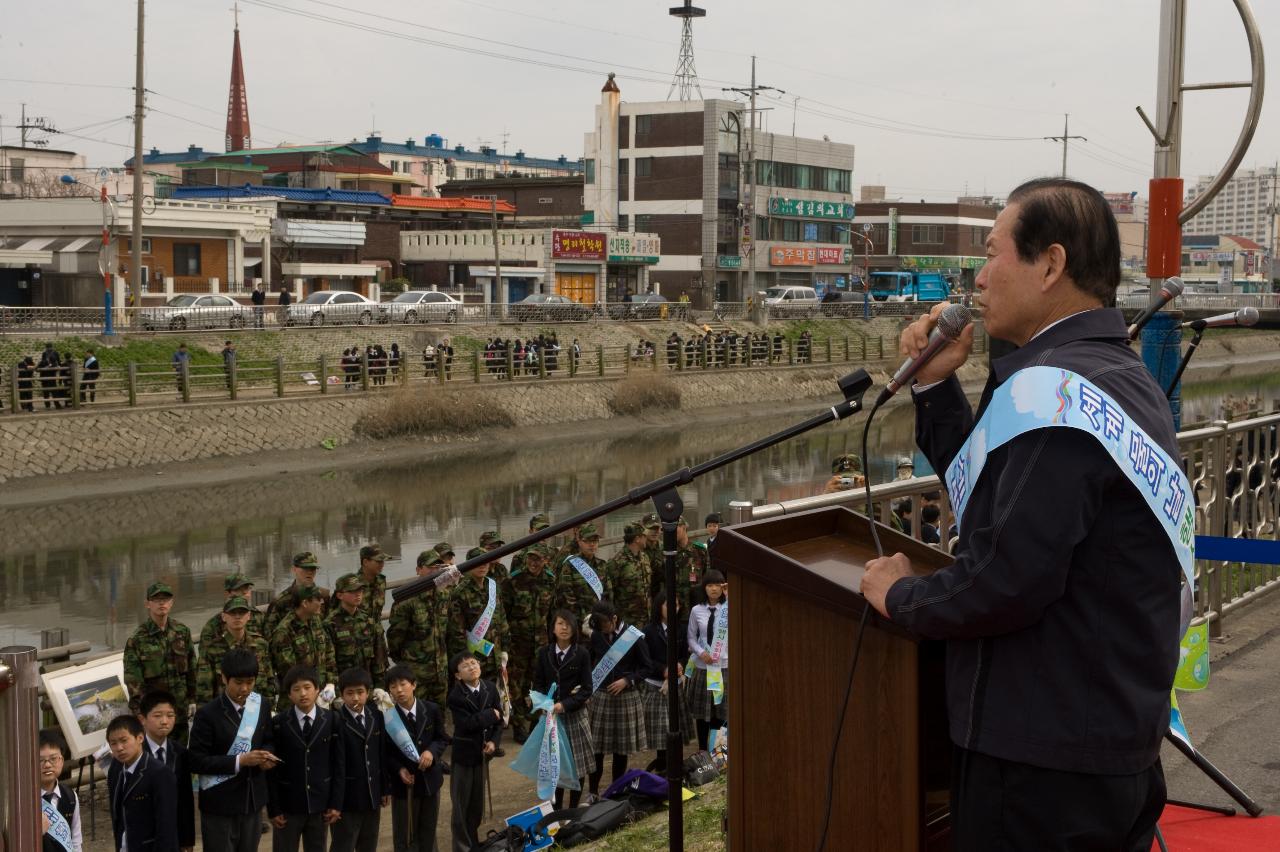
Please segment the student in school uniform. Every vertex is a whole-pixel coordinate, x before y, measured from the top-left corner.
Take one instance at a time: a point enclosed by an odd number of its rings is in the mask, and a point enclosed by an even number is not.
[[[605,599],[596,602],[592,609],[593,630],[590,647],[593,669],[593,683],[600,684],[590,703],[589,711],[596,766],[588,778],[591,796],[598,796],[605,753],[612,753],[612,781],[626,773],[630,754],[649,748],[644,711],[637,686],[649,672],[651,666],[646,644],[638,627],[633,629],[618,614],[612,602]]]
[[[121,715],[111,720],[106,731],[106,738],[113,760],[108,772],[108,797],[116,852],[178,852],[176,800],[176,785],[173,775],[166,766],[151,758],[145,746],[145,732],[142,724],[135,715]]]
[[[259,672],[256,654],[246,649],[233,649],[223,655],[220,665],[223,690],[220,695],[198,709],[191,725],[188,754],[191,771],[200,775],[198,805],[200,812],[202,852],[256,852],[262,833],[261,812],[268,799],[266,770],[279,762],[271,750],[272,744],[270,706],[253,690]]]
[[[477,654],[464,650],[451,658],[450,669],[456,681],[448,696],[448,706],[453,718],[452,765],[450,790],[452,810],[451,827],[454,852],[468,852],[479,843],[478,830],[483,818],[484,792],[487,760],[495,753],[501,741],[502,717],[497,689],[493,684],[481,679],[481,665]]]
[[[83,847],[79,801],[75,791],[58,781],[70,753],[65,741],[59,732],[52,730],[40,730],[38,738],[39,778],[44,824],[41,852],[81,852]]]
[[[386,761],[391,780],[393,841],[394,852],[438,852],[436,839],[443,777],[443,753],[449,744],[442,709],[432,701],[416,698],[417,681],[413,669],[405,664],[389,668],[385,676],[386,688],[396,706],[383,712],[386,729]]]
[[[569,791],[569,807],[578,807],[586,777],[596,769],[595,752],[586,708],[592,693],[591,662],[589,652],[582,646],[577,617],[568,608],[554,611],[550,642],[539,648],[536,657],[532,688],[545,695],[555,685],[553,714],[561,720],[579,778],[579,789]],[[554,805],[558,810],[563,804],[564,788],[557,786],[554,796]]]
[[[337,685],[341,701],[334,709],[341,746],[344,755],[345,777],[340,780],[343,785],[342,818],[331,826],[330,852],[376,852],[379,834],[381,811],[390,801],[389,765],[385,759],[386,735],[382,715],[368,702],[372,691],[372,676],[365,669],[351,668],[341,673]]]
[[[324,852],[327,828],[340,818],[343,805],[345,758],[334,712],[317,704],[321,681],[316,669],[300,665],[289,669],[280,686],[292,706],[272,718],[272,740],[281,763],[268,773],[268,813],[274,827],[273,852],[296,852],[300,840],[305,852]]]
[[[727,641],[718,644],[716,634],[718,615],[728,606],[727,587],[724,575],[712,568],[704,576],[702,585],[706,601],[691,608],[687,631],[687,642],[695,667],[685,685],[685,697],[689,712],[694,717],[699,749],[708,750],[710,730],[720,730],[728,719],[727,688],[729,658]],[[725,687],[720,703],[716,703],[714,694],[708,687],[708,666],[718,667]]]
[[[669,630],[665,589],[660,586],[652,601],[651,619],[644,629],[644,639],[651,664],[640,687],[646,722],[646,729],[650,747],[656,748],[656,758],[647,770],[660,774],[665,772],[667,765],[666,739],[669,727],[667,665],[668,642],[673,639],[677,642],[676,653],[681,680],[674,686],[679,697],[681,742],[686,744],[693,736],[694,724],[680,686],[686,673],[684,668],[688,658],[687,637],[679,628],[682,619],[677,617],[675,631]]]
[[[174,776],[176,787],[178,838],[180,850],[192,850],[195,845],[194,799],[189,761],[186,747],[175,738],[170,736],[176,723],[177,715],[177,702],[173,695],[166,691],[158,690],[144,694],[140,703],[139,720],[145,732],[144,746],[153,760],[166,766]]]

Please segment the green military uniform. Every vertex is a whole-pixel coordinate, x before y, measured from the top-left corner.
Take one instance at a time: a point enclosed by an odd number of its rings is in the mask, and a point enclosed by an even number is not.
[[[363,669],[371,675],[375,683],[380,683],[387,668],[387,647],[380,623],[373,620],[367,609],[360,605],[350,614],[339,604],[337,609],[329,613],[325,620],[325,627],[333,644],[337,674],[352,668]],[[339,579],[335,586],[335,593],[362,590],[368,593],[364,578],[359,574],[349,574]]]
[[[646,539],[643,552],[649,563],[648,569],[649,587],[655,594],[657,588],[662,585],[665,574],[665,563],[660,534],[658,540],[651,543]],[[661,522],[657,514],[652,512],[645,514],[640,523],[645,530],[661,529]]]
[[[123,658],[125,684],[131,697],[131,710],[136,713],[142,696],[149,691],[158,689],[170,691],[177,703],[178,722],[174,734],[186,735],[186,709],[189,703],[196,700],[196,662],[195,647],[189,628],[172,618],[167,619],[165,627],[161,628],[149,617],[126,641]],[[147,590],[147,600],[166,595],[172,598],[173,592],[165,583],[153,583]]]
[[[642,628],[649,620],[651,595],[649,591],[649,563],[644,551],[633,552],[629,546],[625,546],[605,564],[603,578],[606,595],[614,605],[619,615],[625,622]],[[638,525],[628,525],[624,534],[625,539],[635,536],[643,537],[643,528]]]
[[[364,560],[373,560],[384,564],[388,557],[378,545],[365,545],[360,552],[360,568],[353,573],[359,576],[364,584],[364,597],[360,605],[361,609],[369,614],[376,624],[381,624],[383,610],[385,606],[387,582],[385,577],[380,571],[371,578],[363,571]],[[335,584],[335,593],[329,597],[326,606],[326,616],[339,608]]]
[[[506,543],[496,531],[486,531],[481,534],[478,547],[489,551]],[[500,562],[496,561],[491,564],[488,576],[500,584],[511,574],[506,566]]]
[[[469,572],[450,590],[448,608],[449,614],[446,635],[446,647],[450,657],[468,649],[468,633],[475,625],[487,607],[489,596],[489,577],[478,578]],[[480,651],[475,651],[481,662],[482,677],[496,681],[500,680],[501,672],[500,654],[508,648],[509,633],[505,613],[499,598],[484,640],[493,643],[493,648],[487,656]]]
[[[255,690],[270,704],[278,696],[278,687],[267,640],[250,627],[246,627],[243,638],[238,641],[233,638],[225,628],[207,642],[202,639],[196,677],[196,687],[197,701],[202,704],[213,700],[222,690],[220,675],[222,659],[227,652],[234,649],[243,649],[253,652],[258,661],[258,674]],[[232,597],[225,602],[223,612],[229,612],[241,608],[250,609],[247,599],[240,597]]]
[[[548,642],[547,622],[554,593],[555,577],[545,566],[537,575],[525,567],[518,571],[514,567],[510,577],[499,584],[500,601],[507,619],[509,638],[508,682],[513,709],[512,726],[517,736],[523,739],[529,734],[531,726],[529,715],[531,709],[527,697],[532,681],[537,650]],[[540,542],[521,552],[522,564],[527,566],[526,554],[534,552],[546,559],[551,555],[550,548]]]
[[[578,618],[581,625],[586,625],[592,608],[598,598],[597,593],[570,561],[572,559],[580,559],[588,564],[595,571],[603,587],[604,579],[604,561],[597,556],[587,557],[578,552],[565,555],[555,563],[554,571],[556,578],[553,605],[555,609],[566,608]],[[600,537],[593,523],[588,523],[578,527],[577,536],[584,539]],[[574,542],[576,552],[577,537]]]
[[[282,619],[294,610],[294,593],[299,589],[299,584],[296,579],[278,596],[272,601],[267,610],[263,627],[263,636],[270,639]],[[314,579],[314,573],[318,568],[318,563],[313,553],[309,552],[302,552],[293,556],[292,567],[310,570]]]
[[[228,576],[224,581],[224,592],[237,592],[236,596],[243,597],[247,602],[253,583],[246,575],[235,573]],[[200,645],[202,650],[208,643],[224,633],[224,626],[220,612],[214,614],[206,623],[200,632]],[[250,620],[246,628],[265,637],[266,617],[264,613],[250,606]]]
[[[549,517],[544,513],[537,513],[530,518],[529,529],[530,534],[547,528],[550,524]],[[525,569],[525,556],[529,548],[512,556],[510,576],[514,576]],[[552,563],[555,559],[552,546],[549,541],[539,543],[548,548],[549,559]]]
[[[707,556],[705,550],[689,544],[677,550],[675,557],[677,597],[685,620],[693,604],[702,602],[701,580],[707,569]]]
[[[432,701],[441,707],[447,706],[447,695],[452,679],[448,673],[448,657],[444,638],[447,623],[442,606],[447,606],[448,592],[433,589],[410,599],[393,603],[387,635],[387,643],[390,654],[399,663],[407,665],[413,670],[417,682],[415,692],[419,698]],[[418,559],[418,565],[434,569],[444,566],[443,558],[435,550],[422,552]]]
[[[305,620],[300,619],[295,611],[285,616],[276,627],[269,641],[272,665],[281,678],[295,665],[306,665],[316,669],[320,680],[319,686],[336,682],[338,672],[332,642],[319,615]],[[298,592],[302,599],[320,594],[316,587],[302,587]],[[289,704],[287,696],[280,695],[280,708],[284,710]]]

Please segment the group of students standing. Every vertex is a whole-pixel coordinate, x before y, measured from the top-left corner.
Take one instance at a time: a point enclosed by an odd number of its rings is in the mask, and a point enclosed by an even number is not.
[[[375,385],[385,385],[389,371],[393,381],[397,380],[402,358],[398,343],[392,343],[389,351],[383,348],[381,344],[367,345],[363,351],[357,346],[343,350],[340,363],[344,378],[344,384],[349,387],[359,383],[363,362],[367,360],[370,382]]]
[[[507,375],[509,356],[511,375],[536,374],[544,368],[548,374],[558,370],[561,348],[556,334],[553,332],[524,340],[519,338],[512,340],[495,337],[485,343],[483,358],[487,372],[501,376]],[[575,364],[581,351],[579,343],[575,338],[571,347]]]
[[[45,409],[71,408],[73,388],[72,367],[75,360],[70,352],[58,353],[52,343],[47,343],[38,361],[30,355],[19,359],[13,368],[13,381],[16,388],[18,410],[34,413],[37,390]],[[80,364],[79,400],[81,404],[96,401],[96,385],[101,375],[101,367],[93,349],[89,348]],[[0,393],[0,408],[4,407],[4,395]]]

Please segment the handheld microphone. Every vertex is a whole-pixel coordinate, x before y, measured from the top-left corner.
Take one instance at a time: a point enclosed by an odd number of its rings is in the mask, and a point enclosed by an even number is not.
[[[1159,297],[1155,304],[1150,305],[1142,311],[1129,328],[1128,335],[1130,340],[1134,340],[1142,328],[1162,309],[1173,299],[1182,294],[1184,287],[1183,280],[1175,276],[1165,280],[1159,292]]]
[[[1259,315],[1257,308],[1249,306],[1241,308],[1233,312],[1182,323],[1182,328],[1189,328],[1198,333],[1208,328],[1229,327],[1250,327],[1258,323]]]
[[[957,339],[963,331],[972,321],[971,311],[962,304],[952,304],[942,311],[925,347],[918,356],[906,360],[895,374],[876,400],[875,407],[879,407],[899,390],[910,382],[914,375],[945,346]]]

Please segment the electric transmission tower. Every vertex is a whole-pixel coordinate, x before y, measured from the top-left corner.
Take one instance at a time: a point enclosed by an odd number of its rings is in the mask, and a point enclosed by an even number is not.
[[[692,32],[692,19],[706,16],[705,9],[693,6],[691,0],[684,0],[684,5],[670,8],[669,15],[682,19],[682,33],[680,50],[677,67],[671,88],[668,94],[668,100],[678,91],[680,101],[693,100],[696,89],[698,99],[702,100],[702,93],[698,81],[694,58]]]

